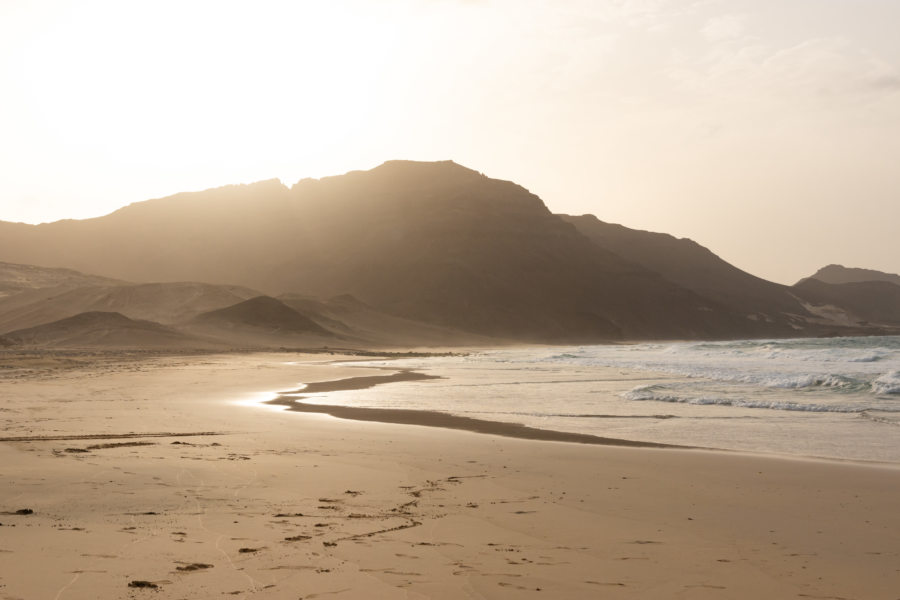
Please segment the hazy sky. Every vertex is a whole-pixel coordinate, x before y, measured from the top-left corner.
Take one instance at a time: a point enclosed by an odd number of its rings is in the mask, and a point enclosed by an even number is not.
[[[361,0],[283,1],[0,1],[0,220],[37,222],[102,215],[131,202],[191,190],[278,177],[287,182],[369,168],[389,159],[452,160],[496,178],[514,180],[540,196],[554,212],[593,213],[604,220],[694,239],[743,269],[788,284],[830,262],[900,273],[900,0]]]

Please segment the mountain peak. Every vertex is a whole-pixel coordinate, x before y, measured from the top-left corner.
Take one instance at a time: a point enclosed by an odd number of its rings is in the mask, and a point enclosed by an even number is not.
[[[459,164],[451,160],[433,161],[425,161],[403,160],[398,159],[387,161],[369,171],[356,171],[351,173],[356,175],[379,178],[386,177],[393,181],[400,180],[412,180],[419,182],[439,183],[449,181],[468,181],[478,179],[489,180],[491,179],[479,172]]]
[[[815,274],[801,281],[802,283],[806,279],[816,279],[823,282],[832,284],[853,283],[872,281],[885,281],[900,285],[900,275],[880,271],[871,269],[846,267],[838,264],[830,264],[818,270]]]
[[[479,172],[461,165],[452,160],[428,161],[419,161],[403,159],[392,159],[384,162],[373,170],[389,169],[396,170],[422,170],[437,171],[478,173]]]

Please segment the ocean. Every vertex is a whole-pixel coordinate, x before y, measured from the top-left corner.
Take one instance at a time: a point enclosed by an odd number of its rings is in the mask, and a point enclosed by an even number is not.
[[[443,377],[437,380],[393,383],[365,390],[312,395],[303,401],[354,406],[434,410],[489,420],[522,423],[533,427],[635,440],[709,448],[814,457],[900,463],[900,336],[844,338],[655,343],[502,349],[476,352],[463,356],[417,358],[347,364],[410,369]]]

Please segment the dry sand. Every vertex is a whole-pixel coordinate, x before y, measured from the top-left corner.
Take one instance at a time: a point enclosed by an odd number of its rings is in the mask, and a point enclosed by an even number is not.
[[[27,360],[0,355],[0,517],[0,599],[153,598],[744,598],[897,599],[900,595],[900,469],[894,466],[797,460],[695,450],[636,448],[528,440],[429,427],[354,421],[287,411],[260,403],[273,397],[259,392],[296,389],[298,383],[374,375],[370,368],[329,366],[322,355],[259,354],[152,358],[34,356]]]

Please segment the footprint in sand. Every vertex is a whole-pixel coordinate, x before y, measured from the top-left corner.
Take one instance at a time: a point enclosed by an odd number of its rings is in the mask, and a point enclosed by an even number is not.
[[[185,565],[176,567],[176,571],[187,572],[191,572],[208,569],[214,567],[214,565],[202,563],[191,563]]]

